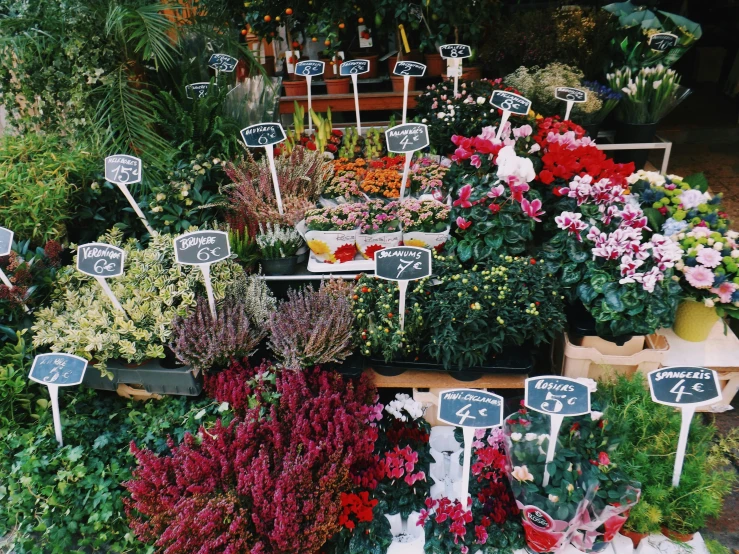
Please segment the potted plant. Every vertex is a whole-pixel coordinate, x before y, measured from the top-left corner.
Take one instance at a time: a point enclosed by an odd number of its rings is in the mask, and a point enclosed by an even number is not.
[[[260,231],[255,238],[262,257],[260,263],[265,275],[291,275],[295,273],[297,262],[297,251],[304,244],[299,232],[295,228],[281,226],[277,224],[273,225],[268,222],[264,227],[260,224]]]
[[[374,259],[375,252],[384,248],[397,246],[401,243],[402,235],[400,224],[397,214],[398,202],[396,201],[385,204],[381,199],[368,202],[360,220],[359,231],[357,238],[357,247],[361,255],[366,259]]]
[[[397,215],[400,220],[403,231],[403,244],[409,246],[418,246],[428,248],[441,249],[449,237],[449,218],[450,210],[449,206],[436,200],[421,200],[413,198],[404,199],[398,208]]]
[[[320,261],[330,263],[341,263],[353,261],[357,251],[356,241],[357,231],[364,205],[360,203],[342,204],[332,207],[310,210],[306,212],[305,224],[307,229],[305,239],[313,255]]]
[[[444,201],[447,195],[448,190],[444,183],[444,178],[449,169],[449,165],[443,165],[442,161],[437,161],[429,157],[423,157],[414,161],[410,169],[407,186],[410,188],[410,195],[417,197],[429,198],[426,194],[439,201]]]
[[[329,545],[330,551],[336,554],[365,554],[369,552],[387,552],[391,546],[393,539],[390,522],[383,516],[386,506],[375,498],[370,498],[370,492],[365,490],[351,493],[341,492],[340,497],[342,511],[339,517],[340,530],[331,540]]]
[[[359,182],[360,190],[371,198],[390,199],[399,198],[402,181],[402,171],[404,160],[404,156],[391,156],[377,157],[367,154],[367,171]],[[365,149],[366,149],[368,141],[365,141]]]
[[[322,206],[327,207],[338,204],[359,202],[363,197],[359,188],[359,184],[366,172],[366,161],[361,157],[351,161],[341,155],[347,145],[347,141],[352,142],[355,136],[350,129],[345,136],[345,141],[340,152],[340,157],[333,162],[333,175],[321,193],[320,201]]]

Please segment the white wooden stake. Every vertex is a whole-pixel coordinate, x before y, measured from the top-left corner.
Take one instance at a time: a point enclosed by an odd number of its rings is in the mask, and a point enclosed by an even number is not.
[[[0,280],[10,289],[14,288],[14,287],[5,273],[0,268]]]
[[[400,327],[401,331],[405,330],[404,329],[405,311],[406,298],[406,294],[408,285],[408,281],[402,280],[398,281],[399,291],[399,305]]]
[[[272,144],[264,145],[269,162],[273,183],[274,189],[278,207],[279,214],[284,214],[283,206],[281,196],[274,158],[274,149]]]
[[[574,105],[574,101],[568,100],[567,103],[566,112],[564,120],[566,121],[570,119],[570,115],[572,108]]]
[[[58,398],[58,392],[59,386],[55,384],[48,384],[47,386],[49,391],[52,407],[53,420],[55,431],[55,436],[60,448],[63,447],[62,429],[60,417],[60,412]]]
[[[313,134],[313,129],[311,113],[312,109],[312,97],[311,86],[312,78],[311,74],[306,76],[307,85],[308,107],[308,114],[309,132],[309,136]]]
[[[355,109],[357,124],[357,131],[360,136],[362,132],[360,117],[359,101],[358,92],[358,74],[351,74],[351,77],[354,91]]]
[[[400,197],[400,201],[403,201],[407,181],[411,162],[413,156],[413,152],[405,152],[405,162],[404,167],[401,184]]]
[[[682,417],[680,434],[677,449],[672,482],[672,485],[675,489],[679,486],[686,450],[691,421],[692,421],[696,408],[693,406],[686,406],[681,408],[681,413]]]
[[[467,504],[467,499],[469,492],[469,484],[471,464],[471,455],[472,443],[474,439],[475,428],[469,427],[463,427],[464,447],[462,478],[462,484],[460,496],[460,501],[464,510],[467,511],[470,509]]]
[[[403,109],[402,116],[402,124],[406,124],[407,110],[408,98],[410,75],[403,75],[404,85]]]
[[[217,316],[216,309],[214,293],[213,291],[210,273],[210,264],[200,264],[199,266],[203,275],[204,280],[208,297],[209,305],[212,317],[215,320]]]
[[[507,110],[504,110],[503,113],[500,124],[497,131],[496,136],[496,141],[501,139],[500,138],[502,134],[503,130],[503,129],[509,118],[511,114],[511,112]]]
[[[549,441],[545,463],[545,467],[542,486],[545,487],[549,484],[550,476],[547,468],[547,464],[553,461],[555,453],[558,435],[564,418],[562,415],[550,414],[550,419],[551,425],[550,430]]]
[[[115,309],[123,313],[128,318],[127,314],[118,300],[113,293],[104,277],[96,276],[94,277],[110,300],[114,306]]]
[[[148,221],[140,208],[132,196],[130,192],[125,184],[116,184],[129,202],[129,203],[152,237],[158,236],[158,234],[150,225]]]

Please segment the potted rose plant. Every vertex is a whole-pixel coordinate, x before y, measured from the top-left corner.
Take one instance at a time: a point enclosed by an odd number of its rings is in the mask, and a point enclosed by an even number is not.
[[[366,202],[365,210],[361,215],[359,226],[359,232],[357,236],[357,246],[359,251],[365,259],[374,259],[375,252],[384,248],[397,246],[401,243],[402,234],[397,214],[398,202],[396,201],[386,204],[381,200]]]
[[[259,234],[255,237],[262,256],[260,263],[266,275],[291,275],[296,271],[298,249],[303,245],[303,240],[299,232],[294,228],[277,225],[273,225],[268,222],[265,226],[259,225]]]
[[[305,224],[306,228],[305,239],[313,255],[320,261],[330,263],[340,263],[352,261],[357,253],[356,243],[358,228],[365,205],[361,203],[352,204],[342,204],[332,207],[310,210],[306,212]]]

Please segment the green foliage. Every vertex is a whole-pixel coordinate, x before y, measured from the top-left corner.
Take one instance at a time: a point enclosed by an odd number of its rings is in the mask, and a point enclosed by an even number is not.
[[[372,510],[373,517],[371,522],[359,521],[352,530],[344,527],[330,540],[330,551],[336,554],[385,554],[393,540],[389,521],[385,516],[387,505],[383,502],[378,502]]]
[[[4,344],[0,342],[0,438],[17,425],[35,417],[34,400],[38,392],[38,387],[27,377],[30,370],[32,359],[32,354],[23,332],[18,331],[16,335],[17,342],[13,344],[9,341]]]
[[[260,258],[261,255],[257,244],[255,238],[249,235],[249,231],[246,227],[241,231],[233,229],[229,229],[229,241],[232,253],[235,254],[238,261],[244,268],[249,268],[254,266]]]

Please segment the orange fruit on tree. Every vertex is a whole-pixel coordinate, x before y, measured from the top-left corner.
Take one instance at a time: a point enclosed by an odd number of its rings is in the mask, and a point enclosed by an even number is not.
[[[358,22],[359,24],[363,24],[364,22],[364,18],[360,17],[359,19],[358,17]]]
[[[247,34],[247,30],[246,29],[242,29],[241,31],[241,35],[244,36]]]
[[[276,22],[279,22],[281,20],[280,16],[276,16],[275,19]]]
[[[269,15],[265,15],[264,17],[264,21],[266,22],[270,22],[271,20],[271,16]]]
[[[324,42],[325,46],[329,46],[331,45],[331,41],[329,40],[325,40]]]
[[[311,40],[312,42],[316,42],[318,41],[317,37],[312,37]]]
[[[285,12],[287,16],[288,15],[292,15],[293,14],[293,10],[290,8],[286,8]]]
[[[345,28],[345,24],[343,23],[339,23],[338,27],[340,28],[338,29],[343,29]]]
[[[293,41],[292,44],[293,49],[295,49],[299,48],[300,45],[298,41]]]

